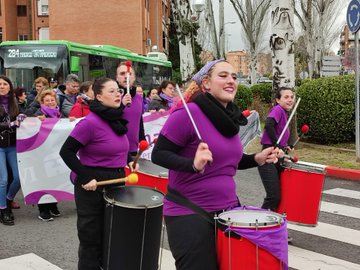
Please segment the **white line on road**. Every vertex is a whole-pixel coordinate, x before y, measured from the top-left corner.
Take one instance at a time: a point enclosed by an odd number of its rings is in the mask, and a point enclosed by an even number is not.
[[[322,201],[321,204],[320,211],[335,214],[350,217],[360,219],[360,208],[348,206],[346,205],[338,204]]]
[[[356,264],[343,260],[328,256],[303,249],[289,245],[289,267],[301,270],[320,270],[318,269],[325,270],[356,270],[360,269],[360,265]]]
[[[309,234],[327,238],[334,240],[343,242],[348,243],[354,245],[360,246],[360,231],[329,224],[319,222],[316,227],[312,227],[296,225],[288,223],[287,228],[293,230]]]
[[[336,188],[332,189],[323,191],[323,193],[333,195],[344,197],[346,197],[354,199],[359,199],[360,201],[360,192],[358,191],[345,189],[339,188]]]

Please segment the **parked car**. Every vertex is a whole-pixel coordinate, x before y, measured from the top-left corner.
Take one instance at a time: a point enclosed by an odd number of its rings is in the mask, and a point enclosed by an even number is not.
[[[271,81],[268,77],[260,77],[257,82],[258,83],[272,83],[272,79]]]

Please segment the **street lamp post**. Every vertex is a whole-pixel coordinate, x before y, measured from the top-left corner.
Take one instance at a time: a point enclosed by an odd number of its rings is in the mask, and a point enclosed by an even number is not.
[[[230,24],[234,24],[237,22],[233,21],[232,21],[224,23],[224,21],[221,23],[219,25],[219,46],[220,50],[221,58],[224,58],[225,54],[225,25]],[[221,22],[221,20],[219,21]]]
[[[205,8],[205,1],[207,0],[193,0],[192,7],[195,12],[196,12],[197,18],[198,19],[200,15],[200,14]]]

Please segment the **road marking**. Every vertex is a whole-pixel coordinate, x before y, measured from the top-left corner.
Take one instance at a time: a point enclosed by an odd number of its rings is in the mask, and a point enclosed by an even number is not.
[[[339,188],[334,188],[329,190],[323,191],[323,193],[333,195],[344,197],[352,198],[353,199],[359,199],[360,201],[360,192],[358,191],[345,189]]]
[[[321,204],[320,211],[330,213],[344,216],[354,218],[360,219],[360,208],[348,206],[346,205],[338,204],[322,201]]]
[[[62,269],[54,265],[33,253],[29,253],[22,255],[0,260],[0,269],[22,270],[34,270],[32,269],[41,270],[60,270]]]
[[[290,245],[288,255],[289,253],[289,267],[297,269],[316,270],[356,270],[360,269],[360,265],[343,260],[328,256],[318,253],[303,249]]]
[[[161,249],[163,250],[160,250],[160,255],[162,251],[162,253],[161,268],[159,269],[166,270],[176,270],[175,263],[175,261],[170,251],[165,249]]]
[[[293,230],[305,233],[322,237],[351,244],[353,245],[360,246],[360,231],[329,224],[325,223],[318,222],[318,225],[315,227],[302,226],[288,223],[287,228]]]

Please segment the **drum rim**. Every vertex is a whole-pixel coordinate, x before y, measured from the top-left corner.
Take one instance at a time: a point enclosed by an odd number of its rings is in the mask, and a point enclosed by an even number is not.
[[[125,208],[134,209],[149,209],[161,207],[163,204],[163,200],[160,200],[158,204],[149,205],[131,204],[115,201],[114,199],[110,198],[106,195],[106,191],[105,190],[103,197],[106,202],[116,206],[120,206]],[[163,196],[164,199],[164,193],[156,189],[144,186],[117,186],[110,189],[108,190],[124,188],[135,189],[139,188],[142,189],[146,189],[150,190],[155,191]]]
[[[140,166],[138,173],[140,173],[151,177],[162,178],[161,180],[164,179],[168,180],[168,173],[169,175],[168,169],[165,168],[153,163],[150,161],[146,159],[142,159],[140,158],[138,162]],[[146,171],[143,171],[144,168],[141,166],[143,162],[152,164],[156,166],[164,169],[164,171],[160,171],[158,174],[154,174],[150,172]]]
[[[218,215],[217,219],[220,224],[225,226],[237,228],[266,228],[275,227],[283,224],[284,222],[284,217],[280,214],[275,212],[264,210],[246,210],[234,209],[232,210],[223,212]],[[264,213],[268,212],[275,216],[279,218],[277,221],[261,222],[257,224],[254,222],[244,222],[234,221],[228,222],[230,221],[221,218],[221,215],[223,215],[226,213],[230,213],[232,212],[241,212],[246,213],[244,212],[253,213]]]

